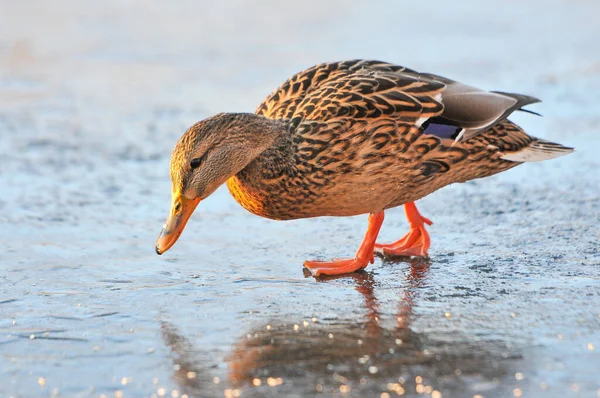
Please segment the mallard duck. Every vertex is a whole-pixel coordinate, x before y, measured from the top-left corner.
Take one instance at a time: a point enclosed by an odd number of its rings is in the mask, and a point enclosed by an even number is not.
[[[274,220],[287,220],[324,216],[350,216],[369,214],[367,232],[354,258],[334,261],[307,261],[303,264],[314,276],[350,273],[364,268],[374,261],[375,250],[386,256],[427,256],[431,240],[425,226],[433,223],[418,211],[415,201],[449,184],[490,176],[529,161],[541,161],[570,153],[572,148],[529,136],[518,126],[506,118],[512,113],[540,100],[526,95],[493,91],[489,92],[442,77],[379,61],[352,60],[341,62],[319,64],[291,77],[265,99],[254,113],[221,113],[194,124],[183,135],[174,148],[170,165],[172,188],[171,212],[156,244],[156,252],[161,255],[176,242],[197,205],[225,182],[237,202],[251,213]],[[387,210],[404,204],[410,230],[402,239],[390,244],[375,243]]]

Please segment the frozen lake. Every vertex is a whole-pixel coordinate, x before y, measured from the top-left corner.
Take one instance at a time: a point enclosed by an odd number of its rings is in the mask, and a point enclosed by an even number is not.
[[[108,0],[104,2],[0,0],[0,239],[5,246],[0,255],[0,397],[72,397],[323,396],[536,397],[600,397],[600,23],[600,3],[593,1],[430,2],[420,5],[389,1],[366,3],[310,0],[295,4],[272,1],[184,1],[177,3]],[[199,206],[178,243],[161,258],[154,253],[154,243],[167,214],[170,199],[169,158],[175,142],[190,124],[221,111],[253,111],[262,99],[290,75],[316,63],[353,58],[382,59],[489,89],[530,94],[545,101],[530,108],[543,114],[543,119],[523,113],[512,118],[531,134],[577,148],[575,153],[560,159],[518,167],[495,177],[447,187],[419,201],[421,213],[433,220],[431,259],[393,262],[377,260],[364,273],[316,281],[303,275],[303,259],[343,257],[353,254],[366,229],[366,216],[277,222],[259,218],[244,211],[223,188]],[[387,212],[380,240],[391,242],[407,232],[402,208]]]

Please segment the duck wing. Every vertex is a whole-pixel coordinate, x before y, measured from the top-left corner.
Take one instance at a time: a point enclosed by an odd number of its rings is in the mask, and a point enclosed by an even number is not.
[[[442,114],[427,120],[427,125],[423,126],[427,134],[438,126],[452,126],[456,127],[454,136],[450,137],[459,142],[468,140],[488,130],[492,127],[505,120],[516,110],[537,114],[522,108],[527,105],[540,102],[537,98],[521,94],[509,93],[497,91],[487,91],[432,74],[422,74],[423,76],[444,82],[448,85],[442,94],[441,100],[444,106]],[[433,129],[428,132],[427,127]]]
[[[371,60],[352,60],[341,62],[320,64],[292,76],[262,102],[255,113],[274,119],[288,119],[294,127],[307,120],[322,122],[339,119],[373,119],[380,118],[393,119],[421,127],[425,134],[431,134],[444,138],[451,138],[459,142],[468,140],[487,130],[506,119],[510,114],[526,105],[539,102],[537,98],[519,94],[486,91],[429,73],[420,73],[402,66]]]
[[[295,127],[305,120],[325,122],[339,118],[370,119],[382,117],[416,121],[421,118],[427,118],[442,114],[443,107],[439,100],[439,96],[446,86],[443,82],[421,77],[414,71],[400,66],[378,61],[354,60],[345,62],[321,64],[294,75],[267,98],[258,108],[256,113],[270,118],[289,119]]]

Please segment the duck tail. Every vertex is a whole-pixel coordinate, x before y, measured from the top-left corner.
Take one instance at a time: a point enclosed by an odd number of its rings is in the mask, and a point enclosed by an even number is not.
[[[534,138],[532,142],[527,146],[517,151],[509,153],[505,153],[501,158],[504,160],[515,162],[528,162],[548,160],[551,159],[566,155],[574,151],[574,148],[564,146],[560,144],[540,139]]]

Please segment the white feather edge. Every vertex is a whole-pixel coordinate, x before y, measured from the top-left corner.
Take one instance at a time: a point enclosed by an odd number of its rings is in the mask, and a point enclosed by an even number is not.
[[[416,127],[421,127],[424,122],[430,118],[428,117],[422,117],[418,119],[417,119],[415,123],[414,123]]]

